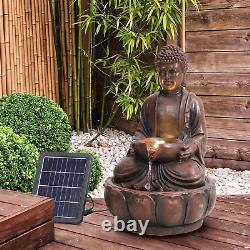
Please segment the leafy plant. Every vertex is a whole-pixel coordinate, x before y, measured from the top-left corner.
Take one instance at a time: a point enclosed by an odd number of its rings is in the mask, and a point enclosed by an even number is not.
[[[38,157],[39,154],[37,149],[34,145],[30,144],[26,137],[15,134],[11,128],[4,127],[0,127],[0,188],[10,189],[13,190],[25,192],[30,192],[32,188],[33,180],[35,174]]]
[[[97,155],[93,152],[88,150],[79,150],[79,149],[74,152],[79,153],[81,153],[90,154],[91,156],[92,163],[91,168],[91,173],[89,183],[89,191],[93,191],[97,186],[100,182],[103,176],[102,170],[102,166],[100,160],[99,160]]]
[[[83,15],[82,27],[86,33],[90,26],[95,28],[95,34],[99,36],[99,41],[95,46],[104,51],[103,57],[98,59],[94,62],[95,66],[99,68],[101,72],[105,73],[108,83],[105,94],[111,94],[115,99],[116,104],[121,108],[124,116],[128,119],[136,115],[143,102],[145,97],[159,90],[158,78],[153,65],[153,59],[159,48],[159,43],[167,38],[172,38],[175,36],[177,29],[181,22],[181,12],[180,8],[183,3],[188,4],[189,2],[197,8],[197,4],[198,0],[154,0],[150,1],[146,0],[110,0],[104,1],[100,0],[92,1],[92,15],[85,13]],[[118,53],[113,52],[111,46],[114,39],[119,40],[120,44]]]
[[[20,135],[25,135],[29,141],[37,147],[41,151],[68,151],[71,134],[71,128],[67,116],[61,108],[54,102],[45,98],[28,94],[17,93],[0,99],[0,125],[10,127],[14,130],[14,132]]]

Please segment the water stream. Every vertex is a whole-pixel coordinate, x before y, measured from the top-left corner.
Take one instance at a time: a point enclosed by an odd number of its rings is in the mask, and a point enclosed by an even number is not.
[[[147,180],[148,179],[146,184],[145,187],[147,191],[151,191],[152,189],[151,183],[152,175],[152,162],[153,161],[149,160],[148,165],[148,169],[147,178],[148,176]]]

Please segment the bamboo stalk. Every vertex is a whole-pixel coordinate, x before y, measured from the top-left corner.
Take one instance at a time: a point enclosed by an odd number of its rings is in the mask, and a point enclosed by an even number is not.
[[[86,106],[86,119],[88,122],[88,126],[87,131],[90,129],[92,129],[92,68],[93,50],[93,35],[94,37],[93,30],[93,24],[91,24],[88,31],[88,66],[87,79],[86,90],[87,88],[86,95],[87,99]],[[93,0],[90,0],[90,6],[89,10],[91,17],[93,14],[93,7],[94,9],[93,3],[94,5]]]
[[[82,127],[84,132],[87,131],[88,131],[88,127],[87,123],[88,123],[86,115],[86,102],[88,101],[86,98],[87,93],[86,92],[87,79],[88,61],[86,54],[86,53],[88,50],[87,42],[88,40],[88,35],[86,34],[82,34],[83,38],[83,46],[82,44],[83,49],[85,52],[85,54],[83,58],[83,74],[82,79],[83,77],[83,83],[81,87],[81,104],[82,122]],[[87,11],[88,9],[88,3],[87,1],[83,1],[83,11]]]
[[[67,76],[66,82],[67,80],[67,87],[66,85],[67,91],[66,89],[67,97],[67,108],[66,112],[69,113],[68,109],[69,105],[69,74],[68,69],[69,71],[70,57],[70,51],[69,38],[70,32],[69,25],[69,0],[64,0],[63,3],[64,3],[65,17],[65,22],[64,20],[65,26],[65,38],[66,48],[65,46],[66,52],[66,65],[67,71],[66,78]]]
[[[36,7],[35,2],[37,1],[32,1],[31,4],[32,23],[32,34],[33,38],[32,40],[33,46],[34,52],[33,50],[34,60],[34,83],[32,84],[36,85],[34,87],[35,93],[33,94],[38,95],[39,95],[39,78],[38,73],[39,75],[38,66],[38,56],[37,41],[38,37],[37,39],[36,24]]]
[[[0,83],[2,83],[2,61],[0,56]],[[0,99],[3,95],[2,88],[2,84],[0,84]],[[1,47],[0,50],[1,52]]]
[[[32,93],[32,87],[33,83],[32,78],[32,69],[31,54],[31,50],[30,31],[30,22],[29,18],[30,8],[30,1],[26,0],[25,0],[24,9],[24,25],[26,32],[26,56],[27,56],[25,64],[27,77],[27,92]]]
[[[68,7],[69,5],[68,11],[69,9],[69,81],[69,85],[68,89],[69,94],[68,113],[70,123],[72,126],[74,122],[73,111],[73,74],[73,43],[72,24],[73,24],[72,17],[73,14],[72,11],[71,3],[67,0],[69,4]]]
[[[60,17],[59,0],[55,0],[54,2],[55,10],[53,13],[52,4],[52,2],[53,1],[49,0],[50,5],[51,17],[53,28],[53,33],[55,44],[55,49],[57,66],[58,78],[58,85],[59,103],[62,108],[63,108],[64,103],[63,102],[63,94],[62,90],[63,88],[62,84],[63,78],[63,70],[62,63],[61,48],[60,29]],[[55,16],[54,14],[55,12]]]
[[[5,41],[4,24],[4,15],[3,8],[4,8],[3,4],[3,0],[0,0],[0,29],[3,33],[0,37],[1,55],[1,60],[2,70],[1,74],[2,84],[2,92],[3,96],[6,95],[7,91],[7,85],[6,87],[7,82],[6,77],[7,72],[6,65],[6,56]]]
[[[34,95],[36,94],[36,69],[35,64],[36,58],[34,53],[35,49],[34,36],[34,32],[33,15],[32,8],[33,10],[32,1],[27,0],[27,8],[26,10],[28,26],[29,27],[28,32],[28,42],[29,50],[28,48],[29,60],[29,68],[30,82],[31,80],[30,87],[30,91],[28,91]]]
[[[100,135],[104,133],[104,132],[111,123],[113,120],[117,112],[119,107],[117,106],[119,105],[113,105],[112,111],[111,115],[110,115],[108,120],[104,127],[102,127],[98,133],[90,140],[84,145],[87,146],[91,146],[91,143],[97,139]]]
[[[77,65],[78,66],[77,73],[77,82],[76,93],[78,102],[77,105],[77,116],[76,127],[78,128],[77,131],[80,130],[80,116],[81,118],[80,111],[80,87],[83,83],[81,81],[82,68],[81,70],[82,58],[81,54],[82,46],[82,36],[80,28],[78,26],[78,53],[77,58],[78,62]],[[78,10],[79,12],[77,16],[79,17],[82,12],[82,4],[81,0],[78,0]],[[79,19],[75,21],[78,22],[81,20]],[[82,103],[82,107],[84,107],[84,103]]]
[[[47,17],[46,16],[46,9],[47,11],[46,5],[47,1],[43,1],[41,2],[42,6],[42,11],[41,9],[42,15],[42,33],[43,39],[42,43],[43,59],[44,80],[44,86],[45,96],[49,99],[50,99],[49,88],[50,90],[48,76],[49,73],[47,55],[47,49],[48,49],[47,45],[47,41],[49,38],[47,35],[46,31],[47,27],[46,22]]]
[[[17,92],[22,92],[22,81],[21,77],[22,67],[20,56],[20,50],[19,52],[21,45],[20,30],[19,21],[20,19],[19,2],[16,2],[15,10],[16,10],[15,16],[15,20],[16,36],[16,51],[15,51],[17,67],[16,66],[17,82]]]
[[[18,42],[17,25],[17,8],[16,1],[14,0],[12,1],[13,7],[13,24],[14,32],[13,36],[14,40],[14,73],[15,77],[14,88],[14,92],[18,92],[19,71],[18,70],[18,57],[17,53],[18,49]]]
[[[10,89],[10,93],[11,95],[12,86],[11,88],[12,84],[12,83],[14,79],[11,77],[13,77],[12,72],[12,64],[11,62],[13,50],[13,44],[12,39],[13,35],[12,24],[12,13],[11,15],[12,9],[12,1],[8,1],[8,10],[9,10],[8,14],[8,18],[9,28],[8,26],[9,32],[9,51],[10,67],[10,80],[11,82],[9,87]]]
[[[47,86],[46,77],[45,66],[45,62],[44,53],[45,55],[44,48],[44,13],[45,15],[43,7],[44,1],[38,1],[38,10],[39,16],[38,14],[39,28],[39,33],[40,37],[39,41],[40,47],[40,52],[41,58],[40,56],[41,64],[41,76],[42,82],[40,82],[40,92],[42,96],[46,97],[47,95]]]
[[[41,40],[41,47],[42,61],[43,79],[43,96],[49,98],[48,95],[48,83],[47,66],[47,62],[46,43],[46,39],[45,22],[45,1],[41,1],[40,4],[41,19],[40,22],[40,30],[42,39]]]
[[[72,2],[71,6],[72,10],[72,47],[73,65],[73,93],[74,105],[74,116],[76,128],[77,132],[78,130],[78,133],[80,128],[78,127],[79,123],[77,121],[79,116],[78,103],[79,102],[77,92],[77,75],[76,52],[76,42],[75,25],[75,14],[74,5]]]
[[[10,47],[9,30],[10,25],[9,22],[9,2],[8,0],[4,0],[4,21],[4,28],[5,33],[4,38],[5,42],[6,62],[6,88],[7,94],[8,96],[11,92],[11,72],[10,55]]]
[[[22,25],[23,31],[22,35],[23,47],[23,59],[24,75],[24,81],[26,92],[29,92],[30,86],[29,72],[28,65],[28,49],[27,32],[28,34],[27,27],[26,19],[25,8],[25,0],[22,0],[21,3],[21,7],[22,13],[21,18],[22,16]]]
[[[19,35],[18,38],[19,38],[18,43],[19,56],[20,68],[20,82],[21,92],[26,92],[25,78],[24,61],[24,45],[23,32],[24,34],[22,23],[22,9],[21,5],[22,1],[18,1],[18,14],[17,18]]]
[[[41,42],[40,24],[40,16],[39,5],[40,1],[34,1],[35,5],[35,23],[36,41],[37,53],[38,67],[37,69],[39,73],[38,74],[38,94],[39,96],[43,96],[43,80],[42,63],[41,46],[40,40]]]
[[[66,40],[65,33],[65,13],[64,4],[65,0],[61,0],[60,4],[61,18],[61,46],[62,54],[63,78],[62,84],[63,100],[64,106],[63,104],[64,110],[67,114],[68,105],[68,101],[67,80],[67,66],[66,47],[66,43],[65,38]]]
[[[52,83],[53,79],[52,74],[51,60],[50,55],[50,43],[51,37],[49,35],[49,17],[50,15],[49,10],[48,1],[45,1],[45,20],[45,30],[47,39],[46,40],[46,47],[47,61],[46,59],[47,64],[48,80],[48,87],[49,99],[53,100],[53,96],[52,89],[53,85]]]
[[[185,1],[182,1],[182,28],[181,45],[182,49],[185,53],[186,49],[186,23],[185,19],[186,15],[185,12],[186,14],[185,7]]]
[[[44,6],[45,2],[41,0],[40,5],[41,18],[40,23],[40,30],[42,38],[41,41],[41,47],[42,61],[43,79],[43,95],[48,98],[48,90],[47,73],[46,56],[47,56],[46,49],[46,40],[45,23],[45,8]]]
[[[56,100],[55,100],[58,104],[59,102],[59,86],[58,71],[57,60],[56,55],[57,57],[56,52],[55,43],[55,39],[52,39],[51,41],[53,44],[53,51],[54,65],[54,69],[55,85],[55,90]],[[54,37],[55,33],[54,24],[52,27],[52,38]],[[52,0],[53,4],[53,14],[55,11],[55,1],[57,0]],[[53,18],[52,21],[53,23]]]
[[[53,30],[52,32],[53,27],[51,15],[51,11],[50,10],[51,8],[48,4],[49,21],[49,26],[48,24],[49,29],[50,45],[50,58],[51,70],[52,82],[51,80],[52,86],[52,96],[54,101],[57,101],[56,90],[56,80],[55,63],[54,53],[53,36]]]
[[[9,9],[11,10],[9,14],[9,24],[10,34],[9,32],[10,38],[9,36],[10,42],[10,61],[11,75],[11,79],[10,92],[11,94],[15,92],[14,90],[15,88],[15,77],[14,54],[14,48],[15,44],[14,35],[14,24],[13,6],[13,0],[11,0],[9,1],[10,7]]]

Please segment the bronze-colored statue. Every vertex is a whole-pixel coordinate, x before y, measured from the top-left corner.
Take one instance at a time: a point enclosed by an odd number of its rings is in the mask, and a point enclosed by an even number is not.
[[[149,225],[145,233],[149,235],[172,235],[190,232],[201,227],[204,219],[213,209],[216,198],[215,181],[205,176],[205,167],[204,158],[206,151],[207,136],[206,131],[204,109],[201,100],[194,94],[185,90],[185,76],[187,69],[187,58],[181,49],[172,45],[162,47],[155,59],[155,65],[158,73],[161,90],[146,99],[141,110],[139,126],[126,157],[114,168],[114,177],[106,179],[105,186],[105,201],[111,213],[125,222],[138,221],[148,221]],[[140,234],[139,230],[135,231]]]
[[[194,94],[184,89],[187,61],[185,55],[180,48],[170,45],[162,48],[155,60],[156,69],[159,75],[160,84],[162,89],[159,93],[153,94],[146,99],[143,105],[140,117],[139,127],[134,137],[133,142],[127,155],[116,167],[114,171],[114,182],[122,186],[141,190],[145,190],[149,188],[156,191],[173,191],[182,190],[188,188],[197,188],[205,184],[204,163],[204,157],[206,150],[206,143],[207,139],[203,105],[199,98]],[[149,180],[149,171],[151,171],[151,180]],[[147,149],[150,147],[150,155]]]

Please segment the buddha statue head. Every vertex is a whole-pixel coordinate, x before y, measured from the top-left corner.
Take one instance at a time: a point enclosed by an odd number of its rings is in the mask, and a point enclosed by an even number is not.
[[[166,45],[168,46],[163,46],[155,58],[155,66],[157,71],[159,75],[159,81],[161,86],[164,91],[173,92],[177,91],[182,87],[180,86],[185,86],[185,76],[187,69],[187,59],[184,52],[178,47],[177,47],[173,45]]]

